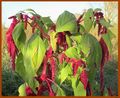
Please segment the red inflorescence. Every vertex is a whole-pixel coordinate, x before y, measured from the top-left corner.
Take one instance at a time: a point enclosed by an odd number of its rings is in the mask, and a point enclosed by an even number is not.
[[[100,87],[101,95],[103,95],[104,89],[104,74],[103,71],[104,73],[104,68],[103,68],[105,63],[109,60],[109,51],[107,46],[103,38],[100,39],[100,43],[102,50],[102,57],[100,69]]]
[[[25,90],[26,90],[26,94],[27,96],[31,96],[35,95],[32,90],[28,85]]]
[[[6,34],[6,38],[7,42],[8,51],[10,55],[12,63],[12,69],[15,70],[15,58],[17,53],[17,49],[14,42],[12,37],[12,33],[14,29],[14,28],[18,22],[16,18],[14,17],[13,16],[13,21],[10,26]],[[10,17],[10,19],[11,19],[11,18]]]
[[[63,47],[64,48],[64,52],[68,47],[68,43],[67,45],[66,39],[65,32],[60,32],[59,34],[58,32],[57,43],[57,44]]]
[[[88,82],[88,76],[86,71],[84,70],[83,70],[80,75],[80,80],[83,84],[84,85],[84,89],[86,89]]]
[[[79,66],[80,67],[85,66],[86,65],[84,61],[80,59],[81,60],[78,60],[73,58],[68,61],[71,63],[72,63],[73,73],[74,77],[76,74]]]

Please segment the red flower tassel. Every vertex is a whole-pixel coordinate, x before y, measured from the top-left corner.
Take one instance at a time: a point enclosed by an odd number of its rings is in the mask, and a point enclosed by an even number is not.
[[[100,39],[100,43],[102,50],[102,57],[100,69],[100,87],[101,95],[103,95],[104,91],[104,65],[109,59],[109,51],[107,46],[104,40],[103,39],[103,38]]]
[[[88,84],[88,76],[86,71],[84,70],[83,70],[80,75],[80,80],[83,84],[84,86],[84,88],[85,90]]]
[[[56,65],[55,61],[53,57],[51,57],[50,60],[51,67],[52,73],[52,78],[53,82],[55,78],[55,73],[56,67],[55,67]]]
[[[10,26],[7,32],[6,31],[6,35],[7,45],[8,51],[10,55],[12,63],[12,69],[15,70],[15,58],[17,53],[17,49],[14,42],[12,37],[12,33],[14,29],[14,28],[18,22],[16,18],[17,17],[10,17],[9,19],[13,18],[13,21]]]

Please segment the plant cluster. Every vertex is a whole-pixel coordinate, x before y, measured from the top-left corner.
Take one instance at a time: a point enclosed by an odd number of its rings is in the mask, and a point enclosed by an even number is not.
[[[104,81],[104,67],[105,63],[111,59],[110,53],[112,48],[111,40],[114,36],[109,28],[111,27],[110,22],[105,19],[101,9],[94,9],[94,10],[90,8],[81,14],[78,19],[75,16],[75,15],[67,11],[65,11],[60,15],[55,23],[48,17],[43,17],[35,12],[33,9],[29,9],[19,12],[15,15],[8,18],[13,20],[6,34],[7,43],[8,51],[10,55],[12,64],[12,69],[19,74],[19,75],[24,82],[18,89],[20,96],[41,96],[45,95],[54,96],[69,96],[67,95],[76,96],[89,96],[94,95],[94,91],[99,88],[101,95],[105,95],[104,90],[105,86]],[[95,28],[96,26],[98,29],[98,39],[90,33],[91,28]],[[100,85],[96,80],[96,73],[100,68]],[[32,28],[32,34],[29,39],[28,37],[29,32],[26,32],[28,25]],[[109,86],[107,95],[112,95],[112,92]]]

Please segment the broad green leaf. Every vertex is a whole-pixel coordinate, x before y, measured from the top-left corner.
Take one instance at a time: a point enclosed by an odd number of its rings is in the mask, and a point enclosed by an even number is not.
[[[56,32],[52,31],[54,32],[50,32],[50,43],[52,47],[53,51],[56,51],[57,47],[57,38],[55,38],[56,34]]]
[[[23,80],[26,80],[27,76],[24,64],[23,56],[21,52],[17,57],[16,61],[16,65],[15,70],[20,76],[21,78],[22,76]]]
[[[88,55],[90,51],[90,42],[88,37],[85,33],[85,35],[81,36],[81,40],[79,45],[78,43],[78,48],[81,48],[79,49],[83,51],[82,52],[86,55]]]
[[[77,32],[77,28],[76,17],[74,16],[75,15],[67,11],[65,11],[58,17],[56,25],[56,32],[60,32],[69,31],[72,33],[76,33]]]
[[[49,18],[51,17],[42,17],[41,19],[44,24],[48,27],[50,27],[53,23],[51,19]]]
[[[74,77],[70,80],[72,80],[72,87],[74,92],[74,96],[86,96],[86,89],[85,91],[84,86],[81,82],[80,80],[77,86],[76,85],[77,81],[77,77]]]
[[[86,58],[87,62],[88,67],[89,66],[93,66],[94,64],[99,65],[100,65],[101,60],[102,56],[102,50],[100,45],[96,38],[92,35],[87,33],[83,35],[81,41],[82,42],[78,45],[80,46],[82,51],[84,52],[82,53],[88,54],[88,57]]]
[[[58,88],[56,94],[56,96],[66,96],[64,91],[60,88]]]
[[[34,93],[36,93],[36,87],[38,87],[38,82],[35,79],[33,79],[35,74],[34,74],[35,72],[33,71],[33,69],[31,69],[31,66],[28,66],[27,71],[24,65],[24,59],[22,53],[19,54],[16,60],[16,69],[15,70],[25,82],[28,83],[28,84],[32,89],[34,91]],[[31,73],[32,72],[32,73]],[[34,72],[34,73],[33,72]]]
[[[44,43],[40,37],[39,34],[35,33],[34,33],[31,38],[30,38],[26,44],[25,48],[24,49],[24,55],[23,53],[24,60],[24,64],[27,76],[26,82],[27,82],[30,87],[31,87],[34,92],[35,94],[36,92],[36,87],[37,87],[39,83],[38,84],[37,80],[34,79],[35,76],[37,71],[39,68],[42,62],[46,51]]]
[[[70,58],[79,58],[79,56],[76,48],[75,47],[71,47],[69,48],[65,51],[65,54]]]
[[[77,42],[78,43],[82,42],[81,41],[81,35],[78,33],[71,36],[71,38],[72,40]]]
[[[44,39],[45,48],[47,49],[49,45],[48,44],[48,40],[46,39]]]
[[[12,34],[13,39],[17,47],[20,51],[24,51],[22,50],[25,44],[26,40],[26,35],[24,31],[24,23],[22,21],[18,23],[15,27]]]
[[[95,67],[91,67],[88,72],[88,77],[91,87],[92,91],[96,85],[95,86],[96,79],[95,81],[96,74],[98,69],[94,66],[96,65],[92,65]]]
[[[92,27],[93,21],[93,9],[88,9],[86,13],[85,12],[84,21],[84,26],[86,31],[89,32]]]
[[[26,96],[25,86],[26,88],[25,83],[21,85],[20,85],[18,89],[19,95],[20,96]]]
[[[55,93],[56,91],[56,96],[65,96],[65,93],[63,89],[62,91],[62,88],[58,85],[56,85],[52,84],[52,88]]]
[[[39,67],[40,67],[44,57],[46,50],[46,49],[45,45],[43,41],[40,37],[39,34],[35,33],[34,33],[27,43],[25,49],[24,60],[25,68],[28,68],[28,65],[31,66],[32,70],[33,69],[36,73]]]
[[[112,44],[111,39],[111,35],[109,34],[112,34],[108,32],[108,33],[102,35],[102,37],[107,45],[110,53],[112,52]]]
[[[101,24],[107,28],[111,26],[109,23],[110,22],[108,22],[103,18],[101,19],[100,20],[100,24]]]
[[[45,33],[49,32],[48,31],[48,28],[46,28],[42,21],[40,20],[42,19],[36,19],[36,21],[41,28],[42,28]],[[40,30],[39,32],[41,33]]]
[[[62,69],[60,72],[59,79],[60,77],[60,83],[62,84],[68,76],[68,75],[72,74],[72,69],[70,64],[68,64],[63,68]]]
[[[71,36],[66,35],[66,41],[68,45],[68,47],[71,47],[72,45],[72,41],[70,37]]]
[[[85,29],[80,23],[80,28],[79,32],[82,34],[85,33]]]

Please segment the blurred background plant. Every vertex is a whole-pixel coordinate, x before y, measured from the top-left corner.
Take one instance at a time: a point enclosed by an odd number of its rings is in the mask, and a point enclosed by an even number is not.
[[[105,81],[105,85],[106,87],[111,86],[111,87],[113,94],[114,95],[118,95],[118,3],[114,2],[105,2],[104,4],[104,8],[105,18],[109,21],[110,21],[112,25],[111,30],[114,34],[115,36],[112,41],[113,46],[112,53],[111,58],[112,56],[112,60],[109,62],[104,66],[105,70],[104,74],[106,75],[104,75]],[[5,27],[3,23],[2,28],[2,95],[9,96],[9,95],[13,96],[14,95],[18,95],[18,91],[17,91],[19,86],[23,83],[22,79],[17,75],[17,73],[12,72],[11,68],[10,67],[11,64],[8,52],[7,53],[6,39],[5,34],[6,36],[6,32],[8,28]],[[97,35],[96,30],[96,29],[90,31],[94,31],[90,33],[92,33],[95,37]],[[97,93],[94,95],[99,95],[99,87],[97,87],[95,92]],[[75,14],[77,18],[80,14],[79,13],[75,13]],[[97,77],[98,83],[99,81],[99,75],[98,73]],[[31,29],[29,29],[28,32],[31,32]],[[98,72],[99,74],[99,71]]]

